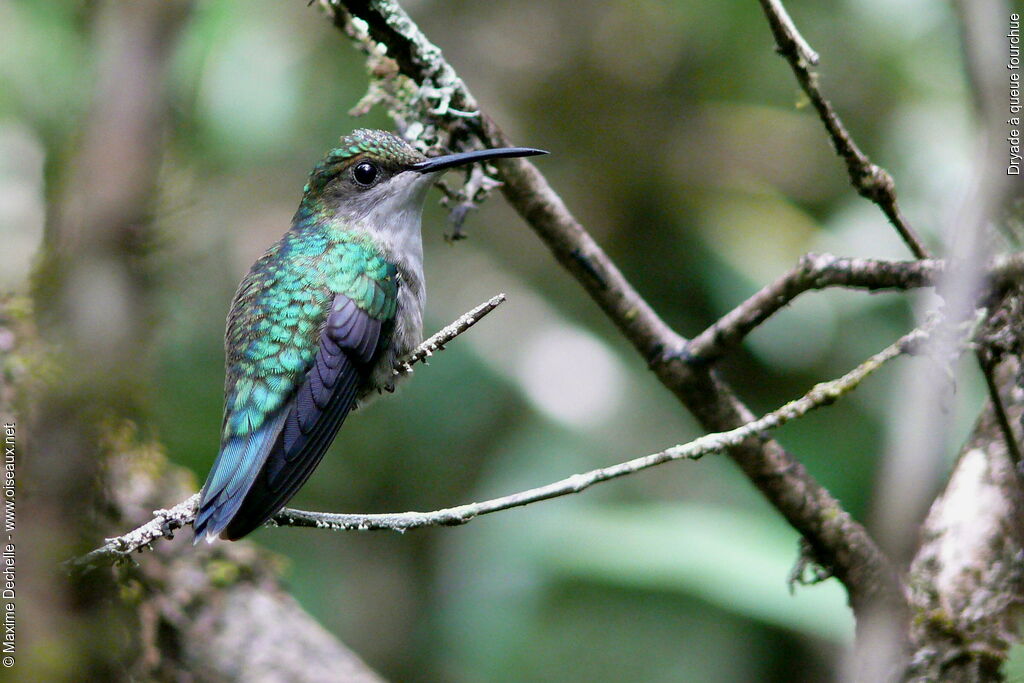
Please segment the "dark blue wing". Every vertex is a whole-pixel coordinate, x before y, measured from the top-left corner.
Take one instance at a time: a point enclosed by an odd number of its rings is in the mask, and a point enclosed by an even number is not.
[[[220,535],[229,540],[236,540],[258,527],[283,507],[305,482],[319,463],[354,403],[357,393],[368,379],[380,350],[388,343],[392,324],[372,317],[347,296],[338,293],[333,301],[314,361],[306,373],[304,381],[276,416],[268,421],[275,431],[268,440],[269,446],[250,480],[207,500],[206,492],[195,525],[196,539],[205,533],[210,539]]]

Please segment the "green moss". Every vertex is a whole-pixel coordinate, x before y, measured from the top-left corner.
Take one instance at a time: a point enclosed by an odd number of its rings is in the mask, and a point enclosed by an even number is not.
[[[142,601],[145,592],[143,586],[138,580],[132,579],[125,579],[118,585],[119,596],[122,601],[128,605],[133,606],[139,605]]]
[[[238,581],[241,575],[241,570],[237,564],[229,561],[221,560],[212,560],[205,566],[207,577],[214,586],[223,588],[232,585]]]

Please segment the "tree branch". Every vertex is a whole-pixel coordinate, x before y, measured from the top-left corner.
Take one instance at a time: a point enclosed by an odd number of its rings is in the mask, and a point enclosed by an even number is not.
[[[860,195],[874,202],[884,213],[917,259],[927,259],[931,256],[920,238],[906,220],[899,209],[895,193],[895,184],[890,174],[883,168],[873,163],[859,148],[830,103],[823,95],[818,84],[818,75],[810,70],[810,66],[818,63],[817,56],[799,33],[779,0],[760,0],[777,45],[777,50],[788,62],[800,86],[815,108],[830,137],[836,153],[844,159],[852,185]]]
[[[1020,522],[1024,513],[1024,502],[1019,473],[1009,452],[995,401],[990,400],[964,445],[945,489],[932,505],[920,533],[922,543],[910,569],[910,601],[915,615],[909,629],[914,653],[904,680],[983,681],[1005,680],[998,672],[1019,632],[1019,608],[1024,591],[1024,573],[1020,559],[1024,546],[1024,527]],[[1021,371],[1019,357],[1009,356],[992,366],[997,384],[1004,387],[1002,402],[1011,419],[1020,419],[1024,413],[1024,391],[1014,385],[1014,376]]]
[[[415,350],[397,364],[394,370],[396,375],[407,375],[412,374],[414,365],[418,363],[424,363],[435,353],[443,350],[447,344],[473,326],[500,305],[506,301],[505,293],[501,293],[480,304],[437,332],[419,345]]]
[[[479,516],[581,492],[596,484],[632,474],[665,463],[684,459],[693,460],[737,446],[752,436],[777,428],[818,408],[829,405],[852,391],[865,379],[887,362],[903,353],[913,353],[927,336],[927,331],[917,329],[901,338],[838,379],[816,385],[804,395],[759,418],[732,430],[705,435],[693,441],[614,465],[574,475],[547,485],[490,500],[429,512],[415,512],[372,514],[348,514],[309,512],[286,508],[273,519],[280,526],[316,527],[337,530],[391,530],[400,532],[421,527],[462,525]]]
[[[927,330],[917,329],[902,337],[840,378],[816,385],[803,396],[735,429],[706,435],[688,443],[610,466],[571,476],[544,486],[489,500],[428,512],[353,514],[311,512],[286,508],[272,517],[272,523],[281,526],[310,527],[344,531],[390,530],[399,532],[422,527],[463,525],[479,516],[584,491],[596,484],[632,474],[665,463],[685,459],[693,460],[737,446],[753,436],[777,428],[818,408],[829,405],[850,392],[885,363],[904,353],[913,353],[927,337]],[[195,494],[168,510],[156,510],[152,520],[123,536],[107,540],[104,546],[72,561],[73,568],[93,567],[105,562],[116,562],[144,549],[157,539],[173,537],[173,532],[192,522],[196,516],[199,494]]]
[[[120,620],[121,628],[134,634],[131,657],[119,662],[123,675],[110,675],[114,680],[163,681],[285,681],[299,683],[340,680],[355,683],[382,683],[382,679],[302,608],[287,591],[281,557],[247,540],[190,548],[189,538],[155,547],[145,563],[136,563],[126,552],[115,567],[74,578],[92,585],[100,583],[118,586],[122,599],[132,604],[132,621]],[[189,493],[194,478],[185,468],[169,463],[160,444],[140,437],[137,428],[129,420],[109,424],[104,440],[104,492],[103,523],[124,527],[140,525],[162,501],[180,499]],[[177,510],[163,512],[180,524],[188,524],[195,512],[196,495],[177,508],[192,504],[187,516]],[[164,537],[173,535],[166,525]]]
[[[795,267],[727,313],[686,345],[685,352],[690,361],[712,362],[734,348],[753,330],[804,292],[832,287],[840,287],[870,291],[911,289],[936,285],[947,268],[946,260],[926,259],[915,261],[893,261],[837,257],[830,254],[807,253],[801,258]],[[1004,288],[1017,285],[1024,277],[1024,253],[1002,255],[992,260],[986,273],[985,291],[990,295]]]
[[[780,0],[766,0],[762,3],[765,8],[780,24],[784,33],[793,43],[799,59],[812,66],[818,66],[820,59],[818,53],[814,51],[799,31]]]
[[[731,430],[755,419],[753,414],[708,367],[699,367],[665,357],[665,352],[682,348],[685,341],[658,316],[582,226],[532,163],[521,158],[495,161],[506,199],[644,358],[649,361],[659,380],[689,409],[708,432]],[[777,443],[756,435],[731,448],[728,453],[748,478],[797,531],[804,535],[819,559],[830,567],[848,590],[855,612],[875,597],[902,601],[899,580],[887,559],[869,535],[790,453]],[[507,146],[512,143],[481,109],[454,70],[398,4],[392,0],[320,0],[336,26],[347,30],[357,19],[373,42],[360,45],[375,60],[384,51],[397,68],[378,78],[409,78],[421,88],[405,101],[389,102],[389,110],[397,119],[421,122],[420,131],[444,132],[464,145],[469,137],[491,147]],[[426,101],[439,93],[443,103],[462,112],[455,116],[437,103]],[[360,42],[367,38],[346,30],[346,34]]]
[[[200,494],[196,493],[171,508],[154,510],[152,519],[146,523],[127,533],[117,537],[106,539],[103,545],[83,555],[67,561],[64,566],[74,574],[97,567],[105,563],[115,563],[129,559],[132,553],[150,547],[153,542],[162,538],[174,539],[174,532],[193,522],[197,512]]]
[[[1020,474],[1020,468],[1022,461],[1022,456],[1018,440],[1015,434],[997,384],[995,376],[997,361],[990,356],[990,349],[983,347],[976,352],[978,364],[984,378],[991,408],[1004,441],[1007,453],[1015,471]]]
[[[717,321],[687,344],[686,351],[693,360],[708,362],[715,360],[739,344],[746,335],[805,291],[836,286],[874,291],[889,289],[903,290],[933,285],[944,266],[943,261],[929,260],[898,262],[869,259],[842,258],[827,254],[808,253],[802,257],[794,268],[763,288]]]

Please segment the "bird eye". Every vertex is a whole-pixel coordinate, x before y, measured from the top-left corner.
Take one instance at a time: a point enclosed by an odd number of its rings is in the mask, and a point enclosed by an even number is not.
[[[353,168],[353,178],[359,184],[367,187],[373,184],[378,175],[378,169],[376,165],[368,161],[362,161]]]

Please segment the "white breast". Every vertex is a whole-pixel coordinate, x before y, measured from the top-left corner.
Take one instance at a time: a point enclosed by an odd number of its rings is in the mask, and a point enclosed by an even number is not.
[[[436,178],[430,175],[407,172],[393,177],[389,182],[367,192],[361,211],[349,217],[350,221],[369,234],[379,244],[386,259],[397,267],[401,280],[399,289],[396,319],[389,351],[383,354],[374,371],[371,382],[374,389],[392,386],[397,378],[392,370],[395,363],[419,345],[423,338],[423,315],[425,304],[425,287],[421,225],[422,208],[427,191]]]

